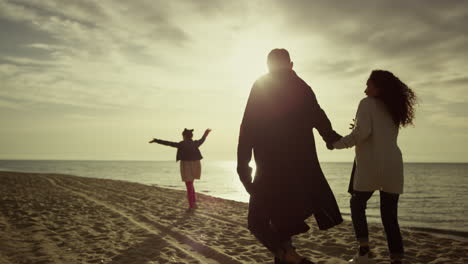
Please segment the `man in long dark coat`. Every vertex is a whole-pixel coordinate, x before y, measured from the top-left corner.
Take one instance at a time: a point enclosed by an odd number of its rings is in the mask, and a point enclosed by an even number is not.
[[[324,176],[318,161],[312,128],[316,128],[328,146],[341,137],[333,130],[330,122],[325,113],[320,107],[312,90],[292,69],[293,64],[290,60],[289,53],[284,49],[274,49],[268,54],[267,62],[270,72],[258,79],[252,87],[241,125],[239,138],[237,171],[243,184],[250,195],[248,222],[248,228],[257,238],[264,245],[274,254],[276,263],[312,263],[298,255],[291,244],[291,236],[305,232],[310,228],[304,221],[313,214],[320,229],[327,229],[342,223],[342,218],[333,193]],[[256,164],[255,178],[252,183],[251,169],[249,165],[253,152]]]

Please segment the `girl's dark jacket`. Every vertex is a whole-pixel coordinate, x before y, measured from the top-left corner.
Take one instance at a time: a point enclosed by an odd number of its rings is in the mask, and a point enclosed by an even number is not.
[[[308,227],[303,221],[313,214],[320,229],[327,229],[341,223],[342,219],[338,206],[332,191],[321,169],[317,156],[312,128],[316,128],[320,135],[329,146],[341,137],[333,130],[330,122],[325,113],[320,107],[312,90],[293,70],[286,71],[267,74],[256,81],[251,90],[241,125],[238,146],[238,162],[237,169],[242,182],[251,195],[251,199],[260,199],[264,203],[273,205],[269,213],[273,224],[291,229],[291,233],[299,233],[307,231]],[[253,184],[248,165],[253,152],[256,164],[256,172]]]
[[[193,161],[200,160],[203,158],[199,149],[199,146],[203,144],[206,138],[206,134],[204,135],[203,135],[201,139],[197,140],[185,140],[178,142],[174,142],[157,139],[156,138],[155,142],[160,144],[177,148],[176,161],[182,160],[185,161]]]

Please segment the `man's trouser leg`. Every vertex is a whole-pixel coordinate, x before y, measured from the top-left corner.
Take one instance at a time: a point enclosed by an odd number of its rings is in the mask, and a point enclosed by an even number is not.
[[[268,249],[275,254],[281,249],[282,249],[284,244],[290,241],[290,237],[287,238],[283,236],[272,226],[271,222],[271,218],[269,214],[271,203],[267,201],[252,197],[251,196],[249,204],[248,223],[248,228],[255,237]]]

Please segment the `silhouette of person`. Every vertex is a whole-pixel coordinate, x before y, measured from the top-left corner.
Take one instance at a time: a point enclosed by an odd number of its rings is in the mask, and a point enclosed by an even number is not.
[[[201,164],[200,160],[203,158],[199,149],[200,145],[202,145],[211,131],[211,129],[206,129],[201,139],[193,141],[193,129],[186,129],[186,127],[182,133],[183,141],[177,142],[172,142],[153,138],[149,143],[156,143],[177,148],[176,162],[180,160],[180,172],[182,180],[185,182],[187,191],[187,197],[189,204],[189,210],[197,209],[195,192],[194,183],[194,179],[200,179],[201,175]]]
[[[414,116],[414,105],[416,101],[416,97],[414,93],[409,87],[390,72],[381,70],[375,70],[370,74],[365,92],[367,97],[361,100],[358,108],[352,132],[332,145],[337,149],[350,148],[356,146],[356,156],[350,183],[349,191],[352,195],[350,203],[354,230],[359,246],[359,250],[349,263],[376,263],[370,258],[369,237],[365,211],[367,202],[372,196],[374,191],[380,190],[380,204],[381,216],[388,244],[392,264],[401,264],[403,259],[404,251],[397,215],[399,195],[403,192],[403,165],[402,154],[397,143],[399,128],[412,123]]]
[[[250,196],[248,218],[248,228],[261,243],[275,255],[275,263],[313,263],[298,254],[292,245],[291,237],[300,233],[307,232],[309,227],[304,221],[313,214],[320,229],[327,229],[342,223],[342,217],[332,191],[320,167],[316,151],[313,128],[317,129],[329,148],[331,144],[341,138],[332,128],[330,121],[318,103],[312,89],[292,70],[293,64],[286,49],[274,49],[268,54],[267,63],[270,72],[261,77],[253,84],[245,110],[240,130],[238,146],[237,171],[242,182]],[[252,183],[252,170],[249,165],[253,151],[256,165],[255,177]]]

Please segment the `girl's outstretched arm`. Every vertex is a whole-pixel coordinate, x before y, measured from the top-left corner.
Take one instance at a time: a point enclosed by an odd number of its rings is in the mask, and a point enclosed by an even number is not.
[[[154,139],[148,142],[151,143],[157,143],[163,145],[169,146],[177,148],[179,147],[179,143],[168,141],[158,139],[154,138],[152,138]]]
[[[206,129],[201,139],[197,140],[198,146],[199,146],[204,143],[205,140],[208,135],[212,130],[210,129]]]

